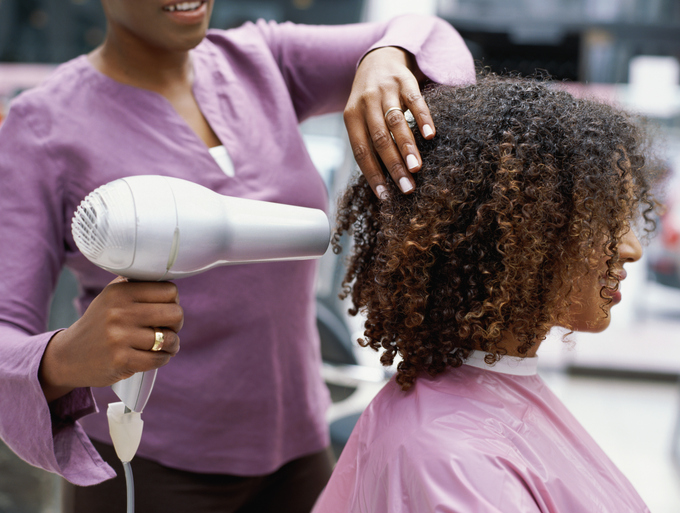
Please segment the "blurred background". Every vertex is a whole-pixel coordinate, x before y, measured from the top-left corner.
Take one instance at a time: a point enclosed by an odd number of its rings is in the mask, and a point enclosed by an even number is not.
[[[614,309],[612,326],[601,335],[573,334],[565,342],[557,331],[539,349],[539,372],[636,487],[653,513],[680,513],[680,169],[680,4],[679,0],[373,0],[216,0],[211,26],[226,29],[257,18],[318,24],[333,24],[380,20],[407,13],[436,14],[451,23],[461,33],[478,63],[495,71],[549,74],[576,95],[596,97],[641,114],[656,130],[655,148],[671,176],[665,191],[665,213],[659,220],[658,234],[649,241],[643,261],[627,266],[630,275],[622,285],[623,301]],[[94,49],[103,40],[105,24],[99,0],[0,0],[0,124],[14,95],[39,83],[57,64]],[[376,354],[353,343],[361,333],[362,320],[346,316],[347,306],[337,298],[343,268],[342,258],[328,253],[321,261],[318,289],[318,324],[322,340],[325,375],[333,400],[329,416],[334,450],[338,455],[360,412],[392,372],[380,367]],[[0,441],[0,513],[68,513],[68,498],[62,495],[60,478],[21,463]],[[311,119],[300,126],[308,147],[333,199],[355,169],[340,114]],[[69,273],[63,274],[54,298],[49,328],[69,326],[76,319],[71,301],[78,288]]]

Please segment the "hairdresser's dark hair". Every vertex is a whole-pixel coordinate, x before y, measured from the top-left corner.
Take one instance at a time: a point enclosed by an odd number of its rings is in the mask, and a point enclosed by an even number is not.
[[[617,241],[636,219],[648,233],[654,228],[655,201],[650,191],[655,179],[645,162],[641,129],[629,116],[608,105],[574,97],[545,81],[484,75],[473,85],[459,88],[436,86],[424,92],[438,133],[434,139],[425,141],[414,126],[415,137],[424,164],[415,175],[415,193],[404,196],[390,180],[387,200],[378,200],[362,175],[355,179],[340,199],[334,248],[339,253],[341,234],[353,233],[353,248],[340,296],[351,296],[353,316],[360,310],[367,314],[363,344],[382,351],[381,363],[391,366],[398,353],[401,357],[396,378],[402,389],[409,389],[421,371],[435,376],[449,367],[459,367],[476,346],[489,353],[489,364],[506,354],[497,345],[508,332],[519,342],[518,352],[523,355],[556,325],[570,328],[566,312],[573,289],[571,278],[591,272],[593,255],[608,255],[608,278],[619,284],[612,267],[618,262]]]

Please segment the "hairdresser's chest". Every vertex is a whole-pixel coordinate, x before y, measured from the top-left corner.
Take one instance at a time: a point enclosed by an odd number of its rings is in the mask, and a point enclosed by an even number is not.
[[[258,84],[246,77],[223,85],[216,77],[206,85],[197,82],[195,89],[195,96],[205,117],[224,146],[233,166],[233,175],[224,178],[224,171],[214,180],[221,193],[324,209],[327,205],[325,187],[307,152],[287,90],[280,88],[276,82],[268,84]],[[215,168],[210,166],[209,174],[213,174]]]
[[[61,140],[56,129],[54,134],[65,170],[79,190],[74,196],[76,201],[100,185],[125,176],[151,174],[172,176],[196,182],[221,194],[323,209],[327,208],[327,191],[306,150],[288,92],[277,83],[257,84],[236,78],[226,82],[218,72],[207,77],[198,75],[194,87],[194,95],[203,115],[226,150],[226,158],[231,160],[232,171],[228,174],[211,153],[205,144],[165,98],[146,90],[123,88],[112,95],[109,91],[96,94],[97,102],[93,107],[79,106],[98,122],[81,126],[77,137]]]

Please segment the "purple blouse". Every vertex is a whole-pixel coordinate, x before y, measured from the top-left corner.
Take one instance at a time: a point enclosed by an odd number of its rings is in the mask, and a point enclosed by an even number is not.
[[[16,98],[0,130],[0,437],[24,460],[83,486],[110,478],[114,471],[100,459],[87,437],[109,442],[106,414],[96,408],[118,400],[110,389],[78,389],[48,406],[38,381],[38,369],[43,352],[53,333],[45,333],[49,302],[61,269],[65,264],[75,273],[81,287],[77,308],[82,312],[113,276],[89,263],[77,250],[70,232],[71,217],[79,202],[94,188],[120,177],[138,174],[159,174],[189,179],[222,194],[325,209],[327,192],[305,149],[297,124],[310,116],[342,110],[348,97],[357,63],[372,48],[397,45],[413,53],[422,71],[434,81],[456,85],[475,81],[472,59],[459,35],[441,19],[410,15],[387,23],[321,27],[260,22],[229,31],[212,31],[191,54],[195,73],[194,93],[201,110],[234,162],[235,176],[227,176],[210,156],[208,149],[161,95],[119,83],[96,71],[84,55],[59,67],[44,84]],[[272,472],[289,460],[324,449],[329,443],[324,415],[329,399],[319,372],[320,353],[314,310],[315,262],[301,261],[224,267],[177,282],[185,317],[180,354],[159,371],[154,390],[143,414],[145,428],[138,454],[171,467],[195,472],[258,475]]]

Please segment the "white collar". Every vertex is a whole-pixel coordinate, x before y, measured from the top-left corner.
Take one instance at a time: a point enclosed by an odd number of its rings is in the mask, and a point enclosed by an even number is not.
[[[538,357],[528,357],[522,358],[518,357],[504,356],[497,362],[493,365],[489,365],[483,360],[488,353],[477,350],[473,350],[469,357],[464,361],[464,365],[468,365],[474,367],[494,372],[519,376],[529,376],[537,374],[537,369]]]

